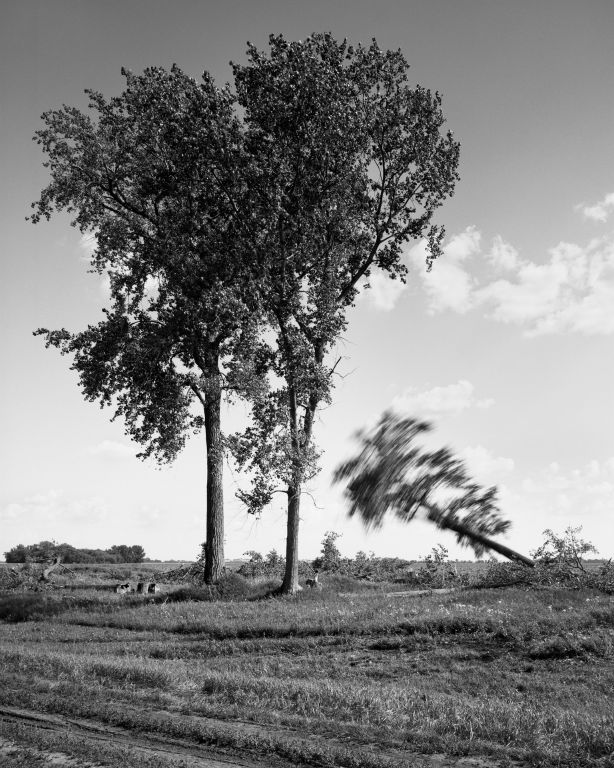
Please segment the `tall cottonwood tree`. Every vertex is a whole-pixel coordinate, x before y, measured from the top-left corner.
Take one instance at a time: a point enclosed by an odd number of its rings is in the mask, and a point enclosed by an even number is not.
[[[68,106],[43,114],[45,126],[35,137],[46,154],[51,181],[33,206],[35,223],[62,209],[73,215],[73,225],[95,236],[95,249],[91,257],[92,269],[110,280],[110,304],[101,321],[79,332],[39,329],[49,344],[74,357],[72,367],[78,374],[85,399],[114,407],[116,417],[123,417],[128,435],[143,446],[140,456],[172,461],[190,433],[205,428],[207,460],[207,516],[205,579],[209,584],[218,580],[224,563],[222,462],[224,449],[220,423],[220,406],[224,388],[244,391],[258,386],[257,295],[250,287],[248,260],[240,249],[235,204],[243,192],[242,128],[234,112],[234,98],[227,89],[219,90],[206,73],[199,83],[174,66],[171,71],[153,67],[138,76],[124,70],[126,90],[118,97],[107,100],[99,93],[88,90],[90,114]]]
[[[278,479],[284,481],[288,500],[286,570],[282,590],[290,594],[298,588],[298,540],[300,501],[304,483],[317,469],[317,452],[312,435],[317,408],[330,400],[335,366],[329,354],[347,323],[346,313],[374,268],[396,279],[406,279],[401,250],[409,240],[426,237],[431,261],[439,254],[443,230],[430,224],[435,209],[454,191],[460,145],[441,130],[444,123],[440,97],[419,86],[411,89],[407,80],[408,64],[400,51],[381,51],[375,42],[367,47],[336,42],[330,34],[318,34],[298,42],[288,42],[281,36],[270,36],[270,52],[261,52],[250,45],[246,66],[233,65],[238,101],[244,111],[247,150],[259,172],[250,185],[252,201],[249,207],[260,221],[261,300],[276,337],[272,371],[283,386],[254,400],[254,422],[232,445],[240,465],[255,471],[253,491],[242,495],[254,512],[270,501]]]
[[[531,559],[507,547],[492,537],[506,532],[512,523],[501,516],[498,505],[496,487],[483,488],[471,478],[464,463],[447,448],[430,451],[419,444],[419,437],[433,430],[430,423],[386,411],[372,430],[359,432],[356,437],[359,447],[358,453],[335,470],[334,481],[345,486],[344,493],[349,503],[348,515],[358,515],[367,527],[381,527],[388,512],[404,522],[411,522],[418,514],[441,529],[454,532],[459,543],[472,547],[478,556],[491,549],[510,559],[533,567]]]

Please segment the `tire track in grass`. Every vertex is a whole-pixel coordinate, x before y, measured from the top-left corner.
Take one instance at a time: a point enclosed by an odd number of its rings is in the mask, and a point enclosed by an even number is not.
[[[281,758],[272,749],[264,763],[232,754],[219,752],[191,741],[149,732],[136,734],[128,729],[87,718],[42,713],[30,710],[1,706],[0,711],[0,724],[4,722],[46,729],[57,734],[64,732],[73,736],[81,735],[85,738],[134,750],[135,754],[181,759],[187,768],[295,768],[299,766],[350,766],[370,768],[409,768],[499,768],[500,762],[477,757],[455,757],[439,754],[426,755],[408,751],[383,749],[374,745],[370,748],[363,745],[344,744],[341,740],[297,732],[289,728],[275,728],[247,722],[230,723],[209,718],[182,715],[181,719],[186,722],[202,723],[227,737],[227,743],[231,742],[233,734],[255,739],[261,748],[266,741],[284,741],[284,753],[295,752],[290,763]],[[147,712],[149,724],[178,717],[170,712]],[[308,757],[316,743],[319,747],[318,756]],[[525,764],[508,761],[506,765],[515,765],[520,768]]]
[[[162,739],[155,735],[139,736],[125,729],[87,719],[39,713],[27,710],[1,707],[0,712],[0,721],[32,727],[58,733],[65,732],[73,736],[77,733],[87,739],[121,745],[143,755],[158,755],[181,758],[188,768],[264,768],[265,764],[248,761],[215,753],[211,750],[186,741],[170,738]],[[267,767],[272,765],[269,760]]]

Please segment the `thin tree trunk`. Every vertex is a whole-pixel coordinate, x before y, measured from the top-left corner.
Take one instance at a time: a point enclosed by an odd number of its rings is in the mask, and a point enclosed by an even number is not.
[[[205,577],[205,584],[215,584],[221,579],[224,566],[224,516],[223,493],[223,451],[221,427],[221,391],[216,357],[214,380],[207,390],[204,404],[207,462],[206,511]]]
[[[301,589],[298,580],[298,537],[300,517],[300,503],[303,477],[305,472],[305,464],[311,441],[314,417],[318,404],[318,395],[312,392],[305,413],[302,429],[299,428],[299,423],[296,391],[293,386],[289,386],[289,403],[291,438],[294,455],[295,467],[293,474],[293,481],[288,488],[287,538],[286,545],[286,561],[284,577],[281,589],[282,594],[293,594]],[[314,358],[317,364],[321,365],[324,355],[324,345],[319,342],[315,345]]]
[[[286,542],[286,564],[284,577],[281,589],[282,594],[293,594],[301,589],[298,580],[298,540],[300,516],[300,502],[301,488],[300,483],[288,487],[287,539]]]
[[[303,453],[304,435],[300,436],[296,390],[290,385],[288,390],[291,440],[293,453],[293,462],[292,481],[287,488],[288,500],[287,525],[286,556],[285,571],[281,589],[282,594],[293,594],[300,590],[300,586],[298,582],[298,537],[300,517],[300,508],[301,488],[304,469],[304,458]]]
[[[534,561],[527,557],[511,549],[463,524],[462,522],[448,518],[445,515],[433,514],[430,509],[427,513],[427,518],[443,529],[450,530],[463,535],[482,545],[486,548],[494,551],[513,561],[520,562],[531,567],[535,566]]]

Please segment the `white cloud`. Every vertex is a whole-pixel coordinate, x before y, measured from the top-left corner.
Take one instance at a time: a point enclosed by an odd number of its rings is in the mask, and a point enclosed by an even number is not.
[[[475,446],[468,446],[460,452],[462,456],[465,460],[470,470],[479,478],[486,477],[491,483],[494,478],[513,471],[515,465],[513,459],[504,457],[497,457],[488,449],[481,445]]]
[[[515,283],[504,279],[493,282],[478,290],[475,295],[476,302],[495,305],[491,317],[502,322],[521,323],[540,319],[552,314],[557,308],[561,288],[566,282],[568,277],[565,265],[554,259],[548,264],[540,265],[524,261],[518,265]]]
[[[393,280],[384,273],[379,272],[372,274],[369,278],[370,289],[364,292],[365,296],[376,309],[387,312],[392,310],[395,306],[402,293],[407,290],[408,285],[397,279]]]
[[[431,313],[448,309],[463,313],[471,309],[471,296],[474,285],[474,281],[461,264],[480,251],[481,234],[474,226],[470,226],[452,238],[445,247],[442,257],[434,262],[432,272],[426,272],[426,262],[427,252],[425,240],[420,241],[405,253],[403,260],[406,265],[416,271],[421,279],[430,301],[429,309]],[[392,280],[384,273],[376,272],[369,277],[370,290],[364,292],[365,298],[379,311],[391,311],[403,293],[410,287],[399,280]]]
[[[479,253],[481,234],[475,227],[469,226],[461,233],[453,237],[444,248],[442,256],[435,261],[431,272],[426,272],[424,267],[426,252],[426,245],[423,241],[412,248],[409,255],[411,262],[419,272],[429,301],[428,312],[433,313],[449,309],[463,314],[472,307],[472,293],[475,281],[462,264],[472,256]]]
[[[487,255],[487,258],[495,269],[506,271],[510,271],[515,269],[519,262],[519,255],[517,250],[510,244],[504,241],[498,234],[494,239],[490,250]]]
[[[107,459],[115,459],[134,458],[136,452],[132,446],[110,440],[104,440],[99,443],[89,448],[87,453]]]
[[[585,247],[563,242],[549,250],[549,261],[543,264],[524,261],[519,262],[514,281],[506,280],[495,281],[479,289],[475,295],[476,302],[492,307],[490,316],[496,320],[528,326],[527,335],[535,335],[570,331],[588,334],[608,334],[614,332],[614,243],[606,240],[595,240]]]
[[[435,415],[445,413],[457,413],[472,407],[487,408],[493,404],[493,399],[484,399],[478,400],[474,395],[474,386],[466,380],[461,380],[457,383],[446,386],[440,386],[421,392],[414,387],[410,387],[393,399],[392,408],[396,411],[429,415]]]
[[[541,515],[567,515],[573,513],[574,519],[581,523],[582,517],[589,515],[609,515],[614,505],[614,458],[602,461],[592,460],[582,467],[566,471],[553,461],[548,467],[537,473],[526,478],[521,485],[521,490],[526,499],[528,507],[538,510]]]
[[[609,193],[600,201],[593,205],[586,205],[583,203],[575,206],[575,210],[581,212],[585,218],[600,223],[605,223],[614,207],[614,193]]]
[[[421,272],[428,304],[428,311],[432,313],[450,310],[463,314],[472,309],[482,308],[488,318],[501,322],[523,326],[527,335],[575,332],[586,334],[614,334],[614,240],[606,237],[592,240],[585,247],[574,243],[561,242],[547,252],[547,260],[540,263],[521,258],[515,247],[496,236],[481,265],[490,269],[492,276],[488,280],[471,272],[467,261],[480,252],[480,234],[474,227],[470,227],[451,240],[440,260],[436,261],[431,273]],[[423,263],[425,246],[421,244],[409,252],[413,264]]]
[[[444,256],[446,260],[451,260],[455,262],[461,262],[466,260],[480,251],[481,234],[474,225],[470,225],[461,233],[454,236],[444,248]]]

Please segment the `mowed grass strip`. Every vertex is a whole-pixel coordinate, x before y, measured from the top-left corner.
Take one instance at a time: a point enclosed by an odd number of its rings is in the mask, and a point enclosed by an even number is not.
[[[388,598],[383,594],[368,594],[345,598],[324,592],[301,595],[296,600],[266,600],[250,602],[155,602],[143,599],[125,606],[120,596],[110,595],[103,610],[99,610],[100,595],[90,607],[82,606],[58,612],[54,609],[49,620],[61,623],[138,631],[156,631],[180,634],[196,634],[224,640],[268,637],[272,638],[399,633],[487,633],[522,642],[554,633],[599,627],[614,627],[612,597],[558,590],[534,592],[509,589],[503,602],[501,590],[465,591],[449,595],[426,596],[415,598]]]
[[[71,667],[69,658],[63,665],[53,656],[45,667],[51,678],[59,675],[61,682],[39,687],[38,701],[48,710],[105,718],[132,727],[153,727],[178,736],[177,725],[167,718],[150,723],[148,710],[152,705],[180,707],[183,713],[200,713],[210,716],[248,717],[263,722],[277,722],[304,728],[311,732],[329,732],[331,721],[341,732],[357,738],[361,730],[370,742],[376,733],[385,744],[426,751],[441,751],[453,754],[487,754],[515,756],[572,765],[584,758],[596,759],[611,754],[613,722],[605,706],[600,713],[556,711],[544,703],[495,699],[492,695],[468,699],[460,694],[443,693],[428,685],[402,688],[369,681],[334,683],[328,680],[282,680],[268,677],[252,678],[225,673],[194,673],[191,689],[197,684],[200,691],[184,697],[158,696],[153,699],[135,686],[145,681],[147,690],[156,682],[186,679],[177,673],[177,662],[163,675],[160,670],[140,670],[111,661],[94,661],[89,669],[99,677],[92,679],[85,664]],[[46,665],[40,656],[34,663],[25,663],[15,655],[5,660],[18,664],[31,680]],[[143,709],[141,714],[120,715],[122,701]],[[184,717],[181,735],[199,738],[198,728],[188,729]],[[107,695],[101,696],[95,685],[105,686]],[[74,686],[80,678],[83,686]]]
[[[16,691],[20,680],[29,682],[30,704],[66,708],[69,701],[87,704],[89,716],[109,717],[104,702],[123,702],[144,717],[156,706],[174,712],[288,725],[314,734],[334,731],[357,744],[371,742],[412,750],[522,758],[539,765],[593,765],[614,753],[614,724],[611,713],[614,678],[611,662],[613,612],[611,599],[590,593],[495,591],[413,599],[366,595],[344,600],[325,592],[299,600],[269,600],[256,603],[148,603],[127,607],[115,600],[113,612],[67,610],[46,621],[2,625],[0,663],[5,691]],[[173,628],[190,625],[190,632]]]

